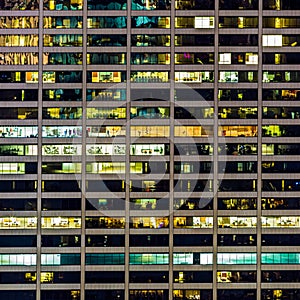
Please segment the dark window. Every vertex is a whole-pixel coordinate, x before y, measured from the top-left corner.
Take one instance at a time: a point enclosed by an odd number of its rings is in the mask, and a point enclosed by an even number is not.
[[[86,237],[86,247],[124,247],[125,243],[125,236],[123,235],[89,235],[87,236]]]
[[[36,292],[34,291],[21,291],[16,290],[12,291],[0,291],[0,298],[2,299],[11,300],[22,299],[31,300],[35,300],[36,298]]]
[[[186,234],[182,235],[176,234],[174,236],[174,246],[212,246],[213,240],[213,239],[212,235],[202,234]]]
[[[13,235],[6,236],[8,235],[2,235],[4,236],[0,236],[0,247],[36,247],[37,239],[35,235],[25,235],[24,236],[18,235],[15,236]]]
[[[169,239],[168,235],[148,235],[144,234],[146,235],[131,235],[129,236],[130,242],[130,246],[133,247],[145,247],[162,246],[160,247],[166,246],[166,248],[169,244]]]
[[[140,271],[135,271],[137,272],[132,271],[129,275],[129,279],[130,283],[168,283],[169,279],[169,276],[168,272],[164,272],[160,271],[161,272],[155,271],[146,272]]]
[[[80,247],[80,236],[75,236],[69,235],[71,236],[65,235],[58,236],[54,235],[43,235],[41,241],[42,247]]]
[[[124,300],[124,291],[122,290],[85,290],[85,300],[108,300],[106,299],[115,300]]]

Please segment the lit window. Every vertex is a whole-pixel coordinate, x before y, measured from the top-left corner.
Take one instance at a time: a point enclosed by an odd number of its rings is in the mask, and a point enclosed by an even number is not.
[[[219,82],[235,82],[237,83],[239,78],[238,77],[238,72],[236,71],[222,71],[220,72],[219,73]]]
[[[298,253],[262,253],[261,256],[261,260],[262,264],[300,264],[300,254]]]
[[[220,53],[219,56],[219,64],[231,64],[231,53]]]
[[[214,73],[209,71],[197,72],[185,72],[181,71],[183,72],[175,72],[175,81],[178,82],[199,82],[197,83],[206,82],[213,82]]]
[[[217,256],[217,264],[226,264],[224,265],[231,264],[243,264],[256,264],[256,253],[218,253]]]
[[[113,144],[115,145],[107,144],[95,144],[93,145],[87,145],[86,148],[86,154],[89,155],[125,155],[126,146],[122,144]]]
[[[32,266],[36,265],[36,254],[0,254],[0,265],[6,265],[17,266],[15,265],[22,266]]]
[[[263,46],[273,47],[272,46],[282,47],[282,35],[263,35]]]
[[[92,81],[90,82],[94,83],[105,82],[105,83],[110,82],[118,83],[123,81],[122,76],[122,72],[92,72]]]
[[[42,146],[42,155],[51,155],[49,156],[56,155],[81,155],[81,145],[73,145],[69,144],[61,145],[48,145],[48,144]]]
[[[38,72],[26,72],[26,83],[37,83],[38,81]]]
[[[246,64],[258,64],[258,54],[256,53],[246,53],[245,65]]]
[[[138,254],[132,253],[130,254],[129,255],[129,264],[136,265],[145,265],[168,264],[169,262],[169,254],[167,253],[146,253]]]
[[[189,264],[187,265],[193,264],[193,253],[174,253],[173,256],[173,264],[177,265],[184,264]]]
[[[170,134],[170,130],[169,126],[131,126],[131,137],[168,137]]]
[[[214,28],[214,17],[195,17],[195,28]]]
[[[92,174],[104,174],[102,173],[111,174],[124,174],[125,172],[125,162],[96,162],[94,163],[87,163],[86,168],[86,172]]]

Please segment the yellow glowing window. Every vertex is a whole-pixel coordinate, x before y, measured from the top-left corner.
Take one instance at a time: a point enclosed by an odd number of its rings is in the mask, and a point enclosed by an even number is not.
[[[246,53],[245,65],[246,64],[258,64],[258,54],[256,53]]]
[[[168,137],[170,134],[170,130],[169,126],[131,126],[131,136],[134,137]]]

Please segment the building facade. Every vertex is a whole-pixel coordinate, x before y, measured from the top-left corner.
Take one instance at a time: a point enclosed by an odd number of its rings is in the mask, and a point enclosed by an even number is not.
[[[296,0],[46,0],[0,0],[0,7],[0,267],[0,299],[49,300],[155,300],[300,299],[300,197],[300,67],[300,2]]]

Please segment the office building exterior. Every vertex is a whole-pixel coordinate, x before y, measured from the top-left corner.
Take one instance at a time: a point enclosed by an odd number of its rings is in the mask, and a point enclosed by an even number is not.
[[[100,299],[127,300],[300,299],[300,231],[300,104],[300,54],[300,2],[295,0],[155,0],[0,0],[0,127],[0,299],[49,300],[96,300]]]

